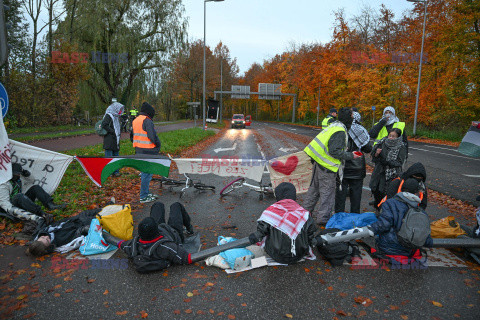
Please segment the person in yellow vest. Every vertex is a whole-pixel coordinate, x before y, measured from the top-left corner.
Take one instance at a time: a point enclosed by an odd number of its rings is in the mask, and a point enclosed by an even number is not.
[[[351,108],[341,108],[338,114],[338,120],[330,124],[327,128],[323,130],[308,144],[304,150],[312,159],[313,165],[313,170],[312,179],[303,204],[304,208],[316,217],[317,224],[321,225],[325,225],[331,216],[335,202],[336,182],[337,172],[341,181],[343,177],[343,169],[345,160],[351,160],[361,157],[358,154],[346,151],[348,138],[347,131],[353,121]],[[319,207],[318,212],[314,215],[314,209],[318,201]]]
[[[323,119],[322,124],[322,130],[326,129],[330,124],[336,120],[337,115],[337,111],[335,108],[331,108],[329,114]]]
[[[388,136],[388,134],[392,128],[397,128],[401,130],[402,134],[402,140],[406,148],[407,156],[408,158],[408,141],[407,136],[405,132],[405,122],[401,122],[395,114],[395,110],[392,106],[387,106],[383,111],[383,117],[373,127],[369,132],[370,137],[374,140],[374,146],[380,141],[384,138]]]
[[[154,155],[159,153],[161,147],[161,143],[155,130],[153,119],[155,112],[154,108],[148,103],[144,102],[141,107],[140,113],[135,119],[132,124],[132,135],[131,137],[136,154],[149,154]],[[153,174],[141,172],[140,204],[141,203],[153,202],[158,197],[150,193],[149,186]]]

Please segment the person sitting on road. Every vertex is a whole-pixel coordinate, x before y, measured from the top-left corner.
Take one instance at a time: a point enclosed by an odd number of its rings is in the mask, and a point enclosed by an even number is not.
[[[402,141],[400,129],[394,128],[389,132],[388,137],[382,139],[379,143],[375,145],[372,151],[372,160],[375,165],[371,178],[369,186],[374,197],[374,206],[378,211],[382,199],[385,197],[388,184],[394,179],[398,177],[401,173],[403,164],[406,158],[406,149]]]
[[[419,184],[416,179],[410,178],[405,181],[402,187],[401,192],[389,199],[382,205],[380,214],[377,221],[370,226],[370,228],[378,238],[376,240],[376,248],[371,251],[377,256],[383,258],[393,259],[400,262],[405,262],[412,258],[419,260],[421,257],[421,253],[419,249],[411,249],[407,248],[400,243],[397,236],[397,231],[399,231],[404,217],[410,207],[418,207],[421,201],[417,194],[419,190]],[[423,246],[426,247],[432,247],[433,241],[429,234]]]
[[[45,213],[40,206],[33,202],[37,199],[49,210],[65,209],[66,204],[55,204],[52,198],[41,186],[37,185],[31,186],[24,194],[22,191],[22,182],[20,176],[29,177],[31,172],[22,168],[21,164],[15,163],[12,166],[12,179],[0,184],[0,208],[9,217],[27,221],[22,232],[27,235],[32,235],[36,229],[44,225],[48,225],[54,221],[53,215]]]
[[[82,212],[76,216],[65,218],[41,229],[35,236],[35,240],[29,244],[26,252],[28,255],[41,256],[52,253],[58,248],[71,243],[74,240],[83,235],[87,235],[91,221],[103,209],[91,209]],[[72,243],[72,248],[68,250],[76,249],[81,243],[77,243],[75,247]]]
[[[314,221],[309,212],[300,206],[296,201],[296,190],[293,184],[287,182],[283,182],[275,188],[275,194],[277,202],[266,209],[259,218],[257,224],[257,231],[253,233],[249,236],[250,243],[254,244],[260,241],[265,237],[265,251],[271,258],[280,263],[289,264],[295,263],[308,255],[313,255],[312,248],[316,246],[317,241],[314,235],[317,229]]]
[[[405,181],[410,178],[413,178],[417,180],[419,184],[419,196],[421,200],[420,207],[425,210],[427,206],[427,197],[428,199],[427,189],[425,185],[426,177],[426,170],[423,164],[418,162],[411,165],[406,171],[402,173],[401,177],[396,178],[391,181],[388,185],[386,191],[386,196],[382,202],[386,201],[388,199],[393,197],[397,193],[401,192],[401,188]]]
[[[161,270],[166,268],[173,264],[192,264],[191,254],[186,251],[182,245],[185,239],[182,227],[186,227],[186,236],[194,235],[193,227],[189,216],[183,205],[177,202],[170,206],[170,214],[167,225],[165,222],[165,208],[163,202],[156,202],[151,206],[150,217],[143,218],[138,227],[138,235],[131,240],[117,242],[117,239],[104,232],[105,240],[111,244],[116,245],[126,253],[130,260],[131,258],[137,272],[143,273]]]

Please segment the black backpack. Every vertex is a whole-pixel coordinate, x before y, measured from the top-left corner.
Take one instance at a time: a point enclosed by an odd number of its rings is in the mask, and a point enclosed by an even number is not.
[[[431,232],[429,219],[427,215],[422,208],[418,207],[414,207],[409,204],[399,197],[397,195],[395,198],[400,201],[406,203],[408,206],[408,210],[402,219],[402,223],[398,231],[396,231],[397,237],[400,244],[406,248],[413,249],[419,249],[423,247],[427,238]]]
[[[140,273],[147,273],[162,270],[168,268],[170,265],[170,261],[162,259],[154,258],[148,255],[140,253],[139,247],[138,236],[133,239],[132,262],[136,271]],[[162,243],[168,240],[161,239],[154,243],[149,249],[149,251],[155,250],[156,247]]]
[[[359,250],[355,242],[352,241],[348,242],[342,242],[331,244],[321,245],[317,246],[319,253],[328,261],[334,266],[341,266],[345,260],[351,262],[353,256],[357,256],[359,254]],[[328,229],[320,230],[319,235],[341,231],[340,229],[332,228]]]

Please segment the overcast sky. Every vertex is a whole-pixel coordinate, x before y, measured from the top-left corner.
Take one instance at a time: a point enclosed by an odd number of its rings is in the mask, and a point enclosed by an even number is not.
[[[333,1],[317,0],[226,0],[222,2],[206,2],[206,44],[212,49],[221,41],[229,48],[231,56],[237,59],[241,76],[255,62],[262,64],[264,60],[272,57],[284,51],[293,42],[299,44],[317,42],[325,43],[331,40],[333,29],[334,16],[333,11],[343,7],[348,19],[359,13],[364,6],[369,6],[377,10],[383,2],[392,11],[396,19],[400,18],[404,11],[412,9],[415,4],[402,0],[337,0]],[[188,31],[190,39],[203,39],[204,15],[204,0],[183,0],[187,17],[189,18],[189,27]]]

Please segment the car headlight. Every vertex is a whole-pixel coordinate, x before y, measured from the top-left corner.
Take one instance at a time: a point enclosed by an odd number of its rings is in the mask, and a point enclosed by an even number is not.
[[[232,121],[232,125],[234,123],[233,119]]]
[[[245,123],[245,121],[241,121],[244,123]]]

